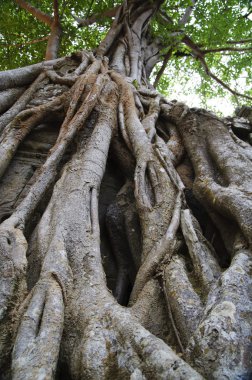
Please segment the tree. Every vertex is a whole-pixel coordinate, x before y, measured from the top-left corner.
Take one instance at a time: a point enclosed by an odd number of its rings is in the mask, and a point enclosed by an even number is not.
[[[102,16],[115,17],[105,37],[93,53],[83,50],[68,57],[56,58],[62,29],[57,0],[55,0],[53,16],[22,0],[16,0],[18,4],[50,27],[45,62],[0,73],[1,99],[1,126],[0,165],[2,201],[1,207],[0,244],[1,273],[0,280],[0,358],[2,379],[114,379],[194,379],[209,378],[248,379],[251,374],[251,295],[249,291],[251,280],[252,203],[251,196],[251,146],[247,143],[252,126],[244,120],[222,119],[206,110],[188,108],[185,104],[167,100],[149,84],[149,75],[160,57],[157,51],[164,47],[150,29],[151,20],[161,18],[169,23],[165,2],[132,0],[103,11]],[[207,68],[203,49],[183,32],[179,43],[185,44],[211,77],[235,92]],[[182,25],[189,19],[194,2],[190,3],[178,23]],[[95,13],[78,24],[89,25],[100,17]],[[164,62],[168,60],[173,44],[169,39]],[[243,106],[243,115],[250,109]],[[249,94],[241,94],[249,100]]]
[[[149,63],[154,66],[150,81],[163,93],[168,96],[177,89],[173,85],[182,84],[191,95],[192,88],[188,86],[189,79],[193,77],[195,82],[194,91],[199,91],[204,105],[204,99],[223,97],[231,100],[236,106],[245,99],[231,93],[210,75],[217,77],[222,83],[236,92],[251,96],[250,84],[252,79],[250,63],[252,59],[251,34],[251,4],[247,1],[217,1],[203,0],[197,3],[196,7],[191,6],[196,2],[187,0],[163,2],[159,11],[151,18],[149,31],[151,39],[156,38],[156,42],[153,46],[152,59]],[[0,69],[5,70],[23,66],[43,60],[49,35],[51,41],[57,34],[60,39],[58,46],[60,55],[64,56],[80,49],[93,50],[105,36],[111,25],[111,20],[121,2],[114,2],[110,0],[95,2],[91,1],[85,5],[75,0],[63,1],[59,2],[55,13],[59,16],[54,27],[55,32],[57,23],[61,27],[52,35],[53,9],[52,0],[30,0],[34,7],[29,6],[23,1],[6,0],[0,4],[2,17],[5,21],[1,27],[0,42]],[[73,15],[80,27],[73,23]],[[212,103],[208,101],[207,106]]]

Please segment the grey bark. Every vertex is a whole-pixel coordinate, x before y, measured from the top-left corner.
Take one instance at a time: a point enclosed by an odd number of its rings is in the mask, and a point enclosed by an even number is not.
[[[204,110],[190,109],[181,103],[169,102],[148,86],[146,72],[147,55],[156,49],[155,43],[148,49],[147,27],[149,19],[157,10],[157,4],[129,1],[130,17],[124,17],[125,4],[118,9],[112,28],[94,55],[86,52],[79,54],[77,59],[62,59],[62,66],[50,65],[42,75],[42,64],[1,75],[8,98],[3,106],[3,117],[9,119],[1,137],[0,226],[0,365],[4,379],[51,379],[64,377],[71,379],[249,379],[251,374],[251,243],[252,239],[251,204],[251,148],[246,138],[242,141],[223,120]],[[15,99],[21,91],[8,89],[40,81],[40,88],[36,92],[33,84],[20,99]],[[147,54],[140,56],[141,44],[134,33],[143,38]]]

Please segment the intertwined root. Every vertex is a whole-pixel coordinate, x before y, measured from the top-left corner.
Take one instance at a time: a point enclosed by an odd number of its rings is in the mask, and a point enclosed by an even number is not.
[[[189,273],[186,267],[184,259],[178,255],[173,258],[164,271],[166,290],[176,325],[186,350],[185,357],[201,373],[213,378],[240,376],[247,378],[249,370],[248,357],[250,350],[249,336],[251,336],[251,328],[248,321],[251,317],[251,310],[252,300],[248,290],[251,282],[249,275],[251,260],[249,252],[239,247],[229,268],[222,273],[211,252],[209,245],[202,236],[198,225],[195,230],[189,210],[184,210],[182,214],[182,229],[193,266],[193,272]]]
[[[16,228],[6,228],[2,225],[0,232],[0,302],[0,331],[1,335],[0,344],[0,365],[3,366],[7,360],[12,347],[11,343],[16,330],[16,326],[18,306],[23,300],[26,294],[26,274],[27,262],[26,257],[27,243],[21,231]]]
[[[167,297],[167,302],[171,310],[175,325],[175,326],[179,331],[179,338],[182,342],[182,347],[183,351],[196,328],[203,313],[203,305],[201,299],[194,289],[188,277],[185,267],[185,262],[183,258],[177,255],[175,255],[172,259],[169,265],[165,268],[164,273],[165,282],[164,284]]]
[[[221,121],[202,111],[190,111],[182,104],[168,103],[155,92],[141,87],[137,90],[128,79],[113,71],[108,71],[107,61],[83,54],[82,61],[72,74],[59,75],[50,67],[45,72],[51,82],[67,86],[66,92],[50,102],[22,111],[8,124],[2,135],[2,154],[0,169],[3,173],[23,138],[50,112],[63,120],[58,137],[45,162],[38,171],[27,195],[0,228],[1,291],[0,295],[1,361],[6,366],[15,339],[12,357],[13,379],[54,378],[58,359],[67,367],[72,378],[99,379],[107,378],[156,379],[200,379],[202,375],[215,378],[240,376],[246,378],[249,368],[248,360],[251,331],[248,319],[252,301],[249,294],[251,257],[251,219],[250,180],[240,173],[241,167],[249,173],[248,158],[237,152],[232,163],[229,158],[236,145]],[[185,154],[184,143],[196,176],[191,178],[196,196],[205,205],[210,217],[232,219],[235,234],[229,246],[232,259],[230,267],[224,271],[220,268],[216,252],[204,236],[198,223],[186,202],[184,192],[185,186],[175,168]],[[113,290],[115,298],[108,291],[101,259],[98,208],[99,192],[112,138],[115,157],[125,170],[127,178],[113,203],[108,207],[106,217],[107,237],[114,255],[118,272]],[[59,176],[48,205],[29,242],[29,264],[37,267],[30,285],[34,285],[26,298],[27,243],[23,232],[43,197],[56,180],[57,172],[63,157],[75,139],[76,151]],[[138,76],[136,61],[132,59],[128,69]],[[222,142],[215,145],[209,122]],[[159,332],[165,326],[172,330],[165,333]],[[183,360],[169,347],[179,350]],[[223,227],[220,231],[227,246]],[[222,146],[227,138],[228,142],[226,150]],[[128,308],[119,305],[115,300],[126,306],[130,298]],[[155,336],[151,332],[164,339],[166,343]]]
[[[175,379],[179,378],[184,379],[201,379],[202,377],[198,374],[179,357],[175,354],[173,350],[162,341],[143,328],[141,324],[131,315],[130,311],[122,308],[114,303],[109,294],[103,294],[104,298],[99,300],[98,305],[86,305],[87,310],[85,314],[90,316],[88,321],[77,318],[77,332],[80,328],[83,332],[80,337],[76,335],[75,346],[70,345],[66,352],[71,358],[70,366],[73,378],[98,379],[104,378],[147,379],[151,378],[160,379]],[[73,352],[69,352],[73,346]],[[73,329],[73,335],[78,333],[74,333],[75,329]],[[94,354],[97,359],[94,361]],[[81,326],[85,326],[84,330]],[[80,311],[79,314],[84,313]]]
[[[132,287],[135,279],[135,275],[141,259],[141,252],[139,248],[139,244],[134,244],[132,238],[139,239],[136,229],[137,229],[137,223],[133,220],[135,211],[134,202],[133,184],[131,182],[127,182],[120,190],[115,201],[108,208],[106,214],[106,227],[108,232],[111,245],[116,262],[117,268],[117,274],[114,295],[119,304],[124,305],[128,304],[129,291]]]
[[[60,285],[55,277],[42,278],[31,292],[28,301],[29,305],[22,317],[14,347],[12,357],[13,379],[17,379],[54,378],[57,364],[64,320],[64,304],[62,290]]]
[[[207,241],[202,234],[201,229],[196,219],[192,215],[189,209],[181,211],[181,226],[184,238],[192,261],[193,261],[195,274],[196,274],[202,287],[208,292],[209,292],[212,286],[216,281],[220,275],[221,271],[219,266],[214,257],[214,251],[211,245]]]
[[[7,327],[5,323],[14,323],[14,306],[16,311],[26,295],[26,273],[27,267],[26,256],[27,244],[23,231],[33,213],[48,189],[55,180],[58,166],[67,148],[82,125],[88,117],[96,103],[100,93],[104,84],[104,74],[95,75],[101,69],[102,61],[97,61],[87,69],[86,75],[80,77],[77,81],[73,90],[72,102],[67,101],[63,102],[66,98],[65,94],[58,97],[47,104],[23,111],[7,126],[2,135],[2,143],[1,148],[3,152],[0,162],[0,172],[3,172],[13,156],[18,146],[22,140],[34,126],[38,125],[44,116],[51,112],[57,113],[62,110],[64,106],[68,107],[65,120],[62,125],[60,134],[44,165],[41,167],[34,183],[31,187],[29,192],[12,215],[2,223],[1,228],[2,244],[0,253],[1,257],[3,273],[1,277],[2,285],[0,290],[1,308],[1,318],[3,322],[1,325],[3,339],[1,339],[2,346],[1,351],[4,358],[7,357],[12,347],[9,341],[13,336],[15,328]]]
[[[134,302],[138,297],[147,282],[154,276],[158,273],[161,267],[164,260],[169,260],[178,248],[178,244],[176,236],[177,230],[179,226],[180,219],[181,203],[181,194],[179,193],[176,200],[171,221],[167,230],[163,237],[156,243],[148,254],[138,272],[134,286],[131,296],[131,302]]]

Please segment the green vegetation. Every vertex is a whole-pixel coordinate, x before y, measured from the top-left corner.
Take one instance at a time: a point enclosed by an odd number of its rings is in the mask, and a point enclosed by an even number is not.
[[[157,86],[158,90],[169,97],[174,97],[178,83],[184,94],[199,94],[202,104],[206,106],[206,100],[217,97],[224,97],[230,100],[234,105],[241,104],[245,102],[251,104],[251,100],[234,95],[208,75],[208,70],[234,91],[252,97],[252,90],[250,86],[252,78],[252,37],[251,33],[252,21],[251,1],[223,0],[198,0],[195,6],[191,0],[163,1],[161,9],[156,15],[152,22],[151,33],[160,40],[160,61],[153,70],[150,81],[154,82],[166,56],[170,55],[167,64]],[[27,11],[21,8],[12,0],[5,0],[0,3],[0,12],[2,19],[0,31],[0,69],[4,70],[23,66],[43,60],[50,30],[47,25],[39,21]],[[63,31],[60,48],[59,56],[64,56],[81,49],[94,49],[104,37],[109,29],[112,22],[112,17],[101,17],[106,10],[115,8],[121,2],[109,1],[96,1],[60,0],[59,5],[60,18]],[[52,0],[31,0],[30,4],[49,14],[53,14]],[[88,19],[97,14],[96,21],[87,26],[79,28],[78,24],[73,15],[83,19]],[[202,57],[183,40],[186,35],[203,54]],[[189,5],[194,6],[192,12],[184,24],[183,19],[186,10]],[[203,56],[206,66],[201,63]]]

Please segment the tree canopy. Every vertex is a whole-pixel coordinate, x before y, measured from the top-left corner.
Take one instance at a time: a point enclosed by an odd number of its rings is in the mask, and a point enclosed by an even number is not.
[[[249,87],[252,77],[252,71],[250,63],[252,59],[251,14],[252,10],[250,1],[246,0],[242,1],[231,0],[225,1],[202,0],[198,1],[186,0],[173,0],[163,2],[151,23],[151,35],[158,40],[158,49],[153,51],[156,61],[151,76],[151,81],[158,90],[171,97],[178,83],[184,86],[183,93],[199,92],[203,102],[207,99],[219,96],[229,97],[234,104],[245,103],[251,103],[252,91]],[[0,33],[0,70],[15,68],[38,62],[44,59],[50,28],[49,24],[43,21],[28,9],[24,9],[24,1],[16,1],[8,0],[0,3],[0,10],[3,20]],[[86,2],[74,0],[66,1],[53,1],[57,6],[60,25],[62,30],[58,56],[63,56],[84,48],[90,50],[95,49],[106,34],[110,27],[117,7],[121,3],[117,1],[102,1],[96,2],[92,0]],[[52,0],[32,0],[28,3],[52,18],[55,12]],[[186,86],[190,78],[193,78],[194,88]],[[246,100],[236,93],[247,96]]]
[[[200,77],[199,91],[217,98],[218,91],[225,91],[244,102],[251,102],[251,94],[235,85],[243,76],[249,80],[249,56],[251,48],[249,29],[250,8],[247,3],[194,1],[124,0],[121,4],[90,1],[86,6],[65,0],[37,1],[17,0],[0,5],[4,22],[2,34],[7,51],[1,52],[4,68],[29,65],[0,72],[0,380],[96,380],[119,379],[142,380],[251,379],[252,295],[251,291],[252,245],[252,120],[251,107],[243,104],[234,117],[223,118],[205,109],[189,106],[176,99],[172,87],[177,82]],[[169,94],[169,99],[154,88]]]

